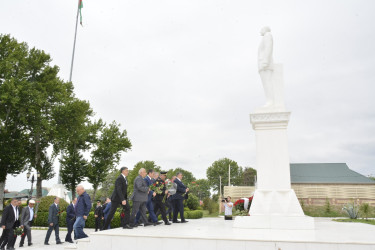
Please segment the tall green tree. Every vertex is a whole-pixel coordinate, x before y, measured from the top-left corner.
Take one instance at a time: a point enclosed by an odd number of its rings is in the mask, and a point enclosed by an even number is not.
[[[91,152],[91,160],[88,169],[87,174],[88,180],[93,186],[94,191],[92,199],[95,199],[96,192],[99,187],[104,181],[111,170],[115,169],[116,165],[119,163],[122,152],[127,152],[132,147],[130,140],[128,139],[126,130],[120,131],[120,125],[115,122],[110,123],[112,124],[102,126],[102,127],[94,144],[94,148]]]
[[[230,167],[230,181],[231,185],[238,185],[241,183],[242,179],[242,175],[243,171],[242,167],[238,166],[237,162],[227,158],[223,158],[214,162],[206,171],[206,175],[211,187],[212,188],[216,191],[220,191],[220,175],[221,177],[221,189],[223,193],[224,187],[228,185],[229,171],[229,165]]]
[[[99,129],[102,123],[101,120],[93,125],[90,119],[92,117],[93,113],[88,102],[73,98],[72,100],[56,108],[55,113],[56,117],[54,120],[56,124],[55,137],[56,138],[54,146],[55,152],[62,152],[62,159],[59,160],[61,165],[60,174],[61,180],[68,190],[71,190],[73,199],[75,197],[75,190],[77,185],[84,180],[86,174],[86,170],[88,166],[88,161],[82,156],[86,151],[90,149],[92,143],[94,143]]]
[[[18,111],[22,101],[19,96],[18,92],[19,85],[23,82],[25,77],[23,72],[26,66],[26,58],[28,51],[27,43],[20,43],[9,35],[4,35],[0,34],[0,150],[0,210],[3,210],[3,205],[4,191],[6,180],[8,174],[16,175],[20,173],[25,169],[28,162],[26,157],[28,150],[27,144],[28,134],[24,131],[20,116]]]
[[[254,186],[255,184],[255,177],[256,179],[257,171],[253,168],[249,167],[245,167],[243,171],[242,180],[241,185],[246,186]]]

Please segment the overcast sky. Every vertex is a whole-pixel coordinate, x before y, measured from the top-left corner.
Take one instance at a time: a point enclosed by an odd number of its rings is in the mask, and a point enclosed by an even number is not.
[[[375,48],[375,1],[349,1],[310,1],[186,0],[115,0],[109,1],[83,0],[83,27],[79,26],[78,30],[73,80],[77,96],[90,102],[97,116],[108,122],[115,120],[126,129],[133,145],[132,150],[124,154],[120,163],[131,168],[139,161],[152,160],[164,169],[180,167],[190,171],[198,178],[205,178],[206,169],[216,160],[226,157],[236,161],[242,167],[255,167],[255,138],[248,115],[266,102],[257,69],[257,51],[260,38],[259,30],[267,24],[271,27],[274,40],[274,61],[284,65],[285,96],[287,109],[292,112],[288,130],[290,163],[346,162],[351,169],[365,175],[375,175],[374,163],[375,159]],[[45,50],[53,59],[53,63],[60,67],[60,77],[68,81],[78,0],[0,0],[0,33],[9,33],[20,41],[25,41],[32,47]],[[9,177],[5,187],[11,191],[30,187],[24,173],[17,177]],[[43,182],[43,186],[52,186],[58,179]]]

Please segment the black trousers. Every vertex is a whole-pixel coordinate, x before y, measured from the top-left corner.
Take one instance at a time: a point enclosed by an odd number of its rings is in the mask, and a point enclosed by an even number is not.
[[[162,218],[165,223],[168,223],[168,220],[166,216],[166,212],[165,205],[162,201],[163,200],[155,200],[155,202],[154,211],[158,211],[159,210],[162,216]]]
[[[173,202],[173,222],[176,222],[178,217],[178,213],[180,213],[180,215],[181,221],[185,221],[184,214],[183,199],[174,199]]]
[[[14,237],[14,229],[12,228],[8,229],[4,229],[2,234],[0,238],[0,246],[1,248],[5,248],[6,245],[7,247],[7,249],[12,248],[14,248],[15,243],[16,239],[16,237]]]
[[[68,230],[67,234],[65,238],[65,241],[68,242],[72,241],[72,239],[71,235],[73,231],[73,226],[75,222],[75,219],[71,219],[66,221],[67,226],[67,230]]]
[[[97,217],[96,219],[95,217],[95,232],[99,230],[101,231],[102,229],[102,219],[101,217]]]
[[[122,204],[123,203],[119,202],[112,201],[111,206],[111,208],[107,218],[105,221],[104,228],[104,230],[108,229],[108,227],[110,224],[116,211],[118,206],[121,205],[123,208],[125,215],[124,219],[121,226],[123,227],[127,224],[130,224],[129,219],[130,221],[130,207],[128,202],[127,200],[126,205],[122,205]]]

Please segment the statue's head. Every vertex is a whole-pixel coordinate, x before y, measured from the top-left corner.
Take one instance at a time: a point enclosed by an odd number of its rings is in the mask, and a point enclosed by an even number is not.
[[[263,37],[265,33],[270,32],[271,32],[271,29],[267,26],[263,27],[260,31],[260,33]]]

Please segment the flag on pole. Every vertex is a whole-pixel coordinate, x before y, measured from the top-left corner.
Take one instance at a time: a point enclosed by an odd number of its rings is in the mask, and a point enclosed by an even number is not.
[[[82,15],[81,10],[83,7],[83,1],[81,0],[79,0],[79,8],[80,18],[80,22],[81,26],[83,26],[82,23]]]

